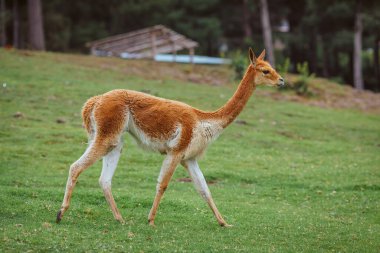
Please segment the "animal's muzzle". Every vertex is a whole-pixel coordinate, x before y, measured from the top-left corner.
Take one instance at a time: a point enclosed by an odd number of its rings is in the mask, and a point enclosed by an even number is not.
[[[285,82],[283,78],[280,78],[279,81],[278,86],[280,87],[284,87],[285,86]]]

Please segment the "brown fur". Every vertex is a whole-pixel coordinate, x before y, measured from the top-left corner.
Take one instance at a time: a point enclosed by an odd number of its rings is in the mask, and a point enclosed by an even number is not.
[[[198,138],[212,138],[213,127],[217,130],[228,126],[239,114],[245,106],[257,85],[264,84],[272,85],[283,84],[283,80],[269,64],[264,61],[265,50],[257,59],[251,49],[249,53],[251,62],[236,92],[228,102],[218,110],[211,112],[202,111],[180,102],[156,97],[139,92],[127,90],[114,90],[101,95],[90,98],[83,107],[82,111],[83,123],[89,135],[90,143],[88,148],[81,158],[71,166],[64,199],[60,210],[57,216],[57,222],[61,220],[62,216],[69,206],[71,195],[79,174],[103,156],[116,161],[116,167],[121,148],[121,136],[132,123],[148,138],[148,145],[157,145],[152,143],[160,143],[159,153],[168,154],[162,166],[158,182],[156,196],[148,219],[150,224],[154,224],[154,218],[161,198],[178,164],[182,164],[188,169],[187,163],[191,166],[192,174],[202,187],[206,184],[195,160],[204,151],[208,142],[204,142]],[[100,180],[106,198],[116,219],[123,221],[112,195],[110,183],[115,167],[107,171],[107,162],[103,162],[103,168]],[[225,226],[227,225],[215,205],[207,188],[204,196],[220,225]],[[186,157],[187,151],[192,144],[196,154],[190,153],[191,157]],[[206,129],[198,130],[200,122],[206,122]],[[191,144],[193,140],[200,143]],[[171,140],[175,143],[169,145]]]
[[[82,114],[83,124],[88,134],[91,135],[93,131],[91,124],[91,122],[90,115],[92,111],[94,106],[98,99],[98,96],[95,96],[87,100],[82,109]]]

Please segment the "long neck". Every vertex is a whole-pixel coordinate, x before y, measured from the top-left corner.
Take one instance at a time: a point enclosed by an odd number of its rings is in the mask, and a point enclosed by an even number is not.
[[[232,97],[227,101],[227,103],[215,112],[216,117],[221,118],[223,123],[222,124],[223,128],[227,127],[240,113],[243,109],[255,89],[256,86],[254,81],[256,73],[256,70],[250,65],[247,70],[238,87],[236,91]]]

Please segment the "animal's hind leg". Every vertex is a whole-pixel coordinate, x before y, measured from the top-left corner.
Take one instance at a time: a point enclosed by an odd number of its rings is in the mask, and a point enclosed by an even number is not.
[[[111,209],[115,219],[121,222],[124,222],[122,217],[118,209],[112,194],[111,189],[112,178],[117,167],[118,162],[121,152],[122,147],[123,143],[120,139],[119,141],[115,148],[111,151],[105,156],[103,158],[103,165],[101,175],[99,179],[99,183],[103,190],[106,199]]]
[[[70,169],[63,201],[61,208],[57,214],[56,222],[59,223],[63,216],[65,212],[69,207],[73,189],[74,189],[77,179],[82,172],[93,164],[103,156],[107,153],[108,147],[102,140],[95,138],[95,140],[90,143],[87,149],[83,155],[75,162],[70,166]]]

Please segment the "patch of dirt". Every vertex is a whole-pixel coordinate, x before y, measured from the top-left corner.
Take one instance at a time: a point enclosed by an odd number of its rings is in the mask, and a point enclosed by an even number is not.
[[[185,182],[183,183],[187,182],[185,183],[192,182],[192,179],[190,178],[180,178],[176,180],[178,181],[176,182]]]
[[[294,133],[287,131],[277,131],[278,134],[282,135],[291,139],[303,140],[304,139],[303,137],[298,135],[295,133]]]
[[[26,116],[24,114],[20,112],[15,112],[17,113],[13,114],[13,117],[16,118],[23,118]]]
[[[56,123],[61,124],[65,124],[66,122],[67,121],[63,118],[57,118],[56,121]]]
[[[192,181],[192,179],[190,178],[179,178],[175,181],[185,183],[191,183]],[[217,182],[217,180],[206,180],[208,185],[216,184]]]
[[[243,125],[249,125],[249,123],[247,121],[239,119],[237,119],[234,121],[236,124]]]

